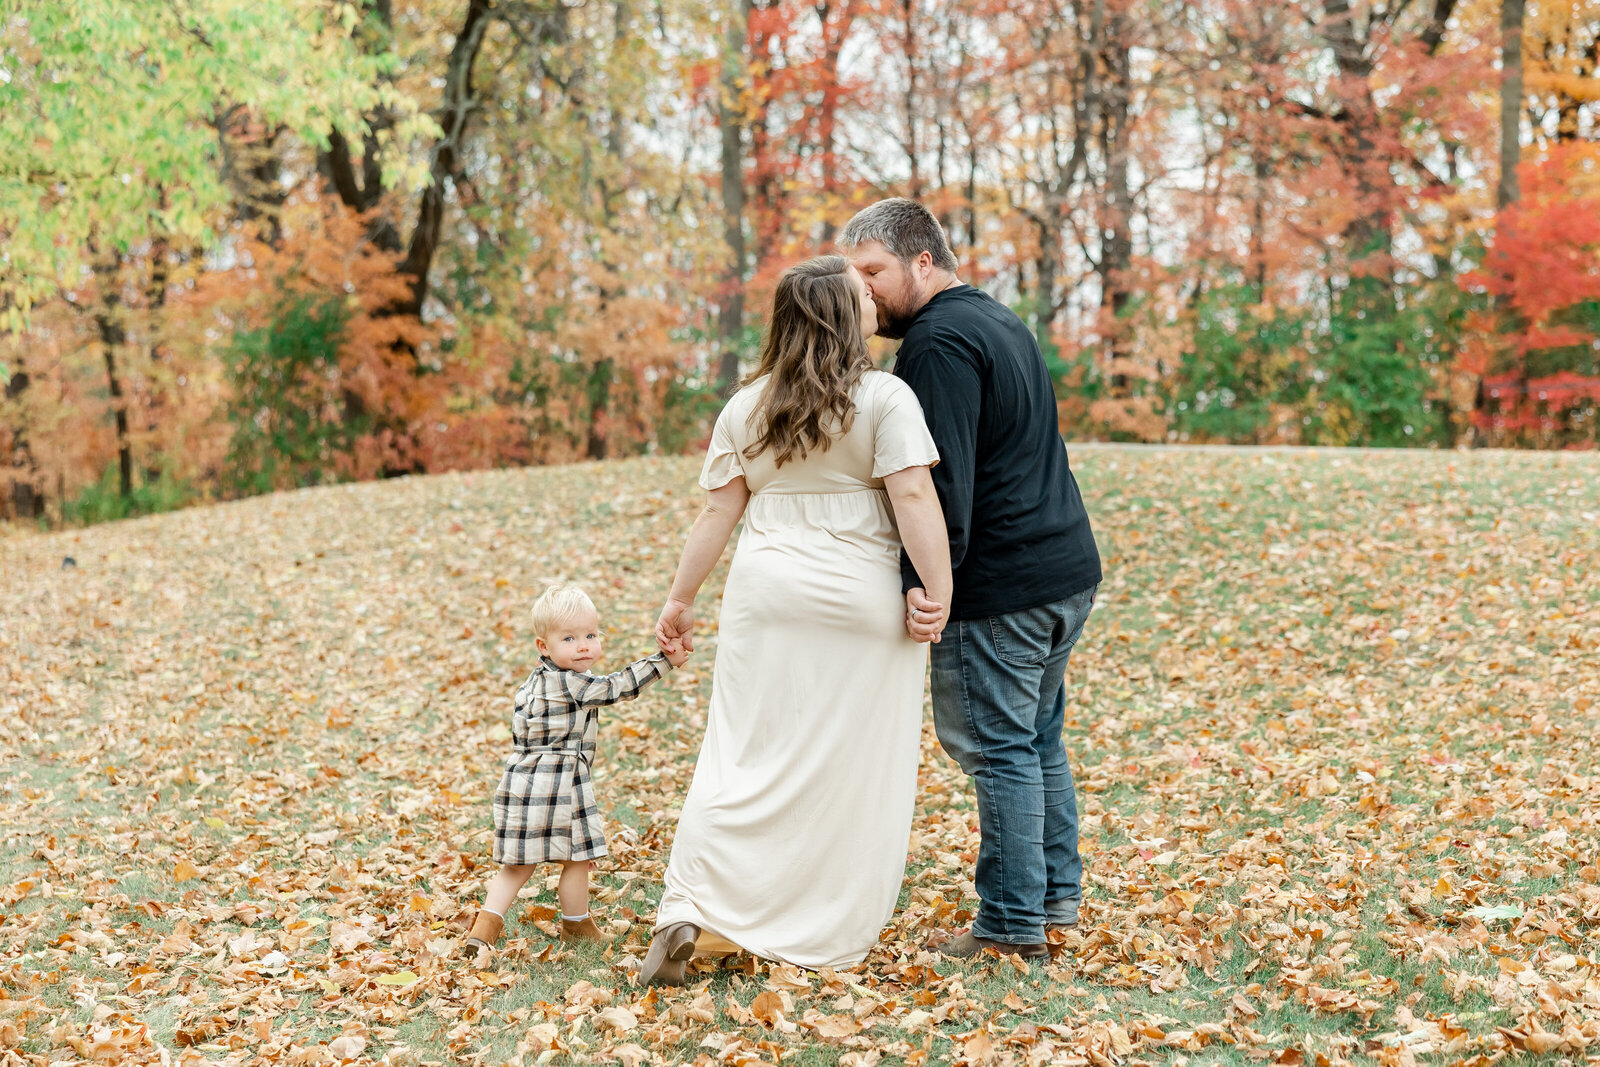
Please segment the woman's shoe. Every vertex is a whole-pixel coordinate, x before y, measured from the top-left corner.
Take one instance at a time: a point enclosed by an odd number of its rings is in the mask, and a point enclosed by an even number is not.
[[[492,953],[504,929],[504,918],[489,911],[481,910],[476,913],[466,938],[458,954],[461,957],[481,960],[486,953]]]
[[[686,963],[694,953],[695,942],[700,933],[699,927],[689,923],[682,922],[672,924],[655,931],[641,969],[640,980],[642,985],[682,985]]]
[[[597,941],[607,940],[606,936],[602,933],[591,916],[586,916],[582,919],[575,921],[562,919],[560,926],[560,936],[562,940]]]

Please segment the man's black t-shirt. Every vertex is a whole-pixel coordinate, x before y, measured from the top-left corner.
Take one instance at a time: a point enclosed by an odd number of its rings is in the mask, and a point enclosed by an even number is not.
[[[938,292],[916,315],[900,347],[894,373],[910,385],[919,399],[941,458],[932,473],[948,526],[954,579],[952,619],[975,619],[1053,603],[1097,584],[1102,576],[1099,554],[1059,430],[1054,388],[1034,336],[1016,314],[975,287],[964,285]],[[901,556],[905,589],[922,584],[908,558]]]

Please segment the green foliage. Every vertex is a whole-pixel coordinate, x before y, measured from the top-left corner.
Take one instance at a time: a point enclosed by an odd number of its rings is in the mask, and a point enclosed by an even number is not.
[[[1434,322],[1427,305],[1388,314],[1337,313],[1332,317],[1326,342],[1312,346],[1314,362],[1302,417],[1302,437],[1309,444],[1396,447],[1449,443],[1447,406],[1432,396],[1434,381],[1425,357],[1431,353]]]
[[[175,476],[164,468],[155,479],[135,486],[131,496],[121,496],[119,464],[113,463],[106,466],[98,482],[89,485],[62,504],[62,520],[69,525],[86,525],[176,510],[195,502],[200,495],[188,481]]]
[[[1460,296],[1447,286],[1416,291],[1413,305],[1391,312],[1374,312],[1369,302],[1350,302],[1325,319],[1321,310],[1262,309],[1253,287],[1234,285],[1210,290],[1197,304],[1193,346],[1185,352],[1168,396],[1175,427],[1182,437],[1246,443],[1274,441],[1278,419],[1293,419],[1292,438],[1307,444],[1399,447],[1441,444],[1449,441],[1448,412],[1436,369],[1449,361],[1441,343],[1455,331],[1462,312]]]
[[[688,452],[705,439],[706,429],[713,421],[722,404],[715,382],[678,376],[674,376],[668,385],[659,422],[656,427],[655,444],[661,452],[672,454]]]
[[[177,4],[130,4],[123,0],[81,0],[57,4],[0,0],[0,215],[7,250],[0,266],[0,328],[19,328],[33,301],[75,281],[93,253],[130,249],[157,233],[205,242],[210,214],[229,200],[219,166],[215,116],[242,105],[269,125],[283,124],[312,143],[325,143],[330,127],[359,135],[362,109],[382,104],[400,113],[399,133],[434,127],[380,78],[393,57],[364,55],[337,20],[338,6],[303,0],[256,4],[198,0]],[[390,164],[390,179],[415,176]]]
[[[1297,356],[1309,324],[1302,315],[1282,310],[1263,316],[1254,287],[1231,285],[1210,290],[1198,301],[1193,347],[1183,353],[1168,404],[1180,435],[1245,443],[1259,440],[1270,430],[1273,404],[1302,404],[1306,393]]]
[[[1575,343],[1531,350],[1526,357],[1526,378],[1533,379],[1549,377],[1565,371],[1587,377],[1600,376],[1600,349],[1594,341],[1584,340]],[[1586,300],[1571,306],[1551,316],[1551,328],[1568,330],[1593,337],[1600,337],[1600,300]]]
[[[370,429],[370,415],[344,410],[348,405],[339,389],[339,349],[348,321],[348,311],[336,297],[286,297],[265,327],[236,334],[226,357],[234,395],[227,413],[233,428],[227,462],[227,486],[236,493],[251,494],[334,481],[356,438]]]

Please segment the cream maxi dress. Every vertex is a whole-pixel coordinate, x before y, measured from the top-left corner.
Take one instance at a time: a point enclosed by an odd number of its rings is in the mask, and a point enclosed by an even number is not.
[[[853,426],[827,450],[776,468],[768,451],[751,460],[741,454],[754,435],[748,422],[766,379],[753,382],[730,400],[716,424],[699,484],[713,490],[742,474],[751,492],[721,606],[711,702],[703,745],[676,832],[656,925],[690,922],[759,956],[812,968],[854,964],[865,957],[894,911],[903,877],[916,782],[927,648],[906,636],[899,564],[901,544],[882,477],[906,468],[937,463],[938,455],[913,391],[893,375],[872,370],[857,384]]]

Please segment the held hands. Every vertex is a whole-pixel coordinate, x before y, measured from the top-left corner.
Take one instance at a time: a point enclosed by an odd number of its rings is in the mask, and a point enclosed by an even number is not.
[[[925,590],[919,587],[914,587],[906,592],[906,611],[905,622],[907,631],[913,640],[922,643],[938,643],[947,620],[947,610],[945,606],[929,598]]]
[[[659,647],[673,667],[681,666],[693,649],[693,603],[669,599],[663,607],[655,628],[655,634]]]

